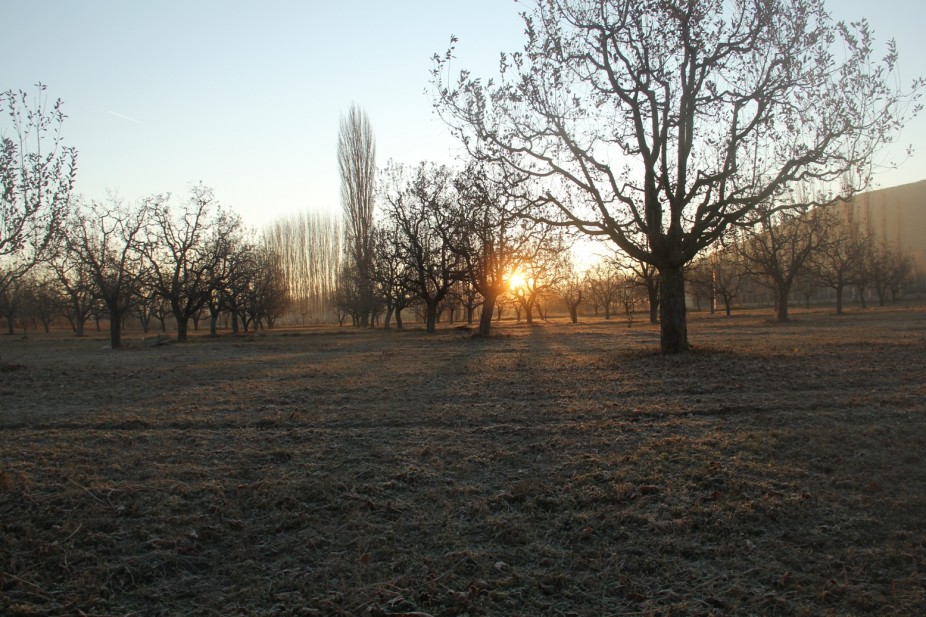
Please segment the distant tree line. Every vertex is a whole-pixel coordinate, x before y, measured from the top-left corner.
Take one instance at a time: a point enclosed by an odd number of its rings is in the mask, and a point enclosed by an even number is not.
[[[233,332],[272,325],[288,309],[288,288],[282,260],[272,246],[256,233],[245,230],[238,216],[218,206],[209,188],[197,184],[179,205],[166,195],[151,196],[130,207],[114,197],[104,202],[86,202],[72,198],[69,214],[52,251],[29,271],[13,278],[0,291],[0,314],[6,319],[8,332],[13,334],[15,321],[31,319],[42,323],[47,332],[53,318],[64,317],[78,337],[84,334],[87,321],[109,321],[111,346],[121,346],[121,334],[128,320],[135,319],[145,333],[154,326],[165,332],[168,319],[177,327],[177,341],[186,341],[190,324],[196,329],[208,319],[210,334],[216,335],[220,314],[228,316]]]

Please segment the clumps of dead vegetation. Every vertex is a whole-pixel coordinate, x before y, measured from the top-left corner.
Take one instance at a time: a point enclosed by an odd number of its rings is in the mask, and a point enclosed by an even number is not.
[[[768,325],[760,318],[729,323],[692,322],[705,350],[680,359],[644,353],[640,331],[616,333],[605,326],[515,328],[472,345],[467,332],[446,332],[437,340],[419,333],[264,337],[236,347],[233,339],[126,354],[72,346],[66,359],[45,344],[23,359],[30,380],[57,378],[43,389],[0,392],[0,426],[0,613],[15,615],[107,614],[444,616],[511,615],[906,615],[926,613],[926,418],[922,347],[904,333],[924,323],[922,310],[834,319],[831,332]],[[874,328],[879,342],[848,343]]]

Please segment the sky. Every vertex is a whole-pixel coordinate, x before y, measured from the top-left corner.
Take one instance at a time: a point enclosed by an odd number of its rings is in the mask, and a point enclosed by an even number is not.
[[[220,202],[240,213],[248,224],[258,227],[307,209],[340,210],[336,154],[339,119],[355,103],[367,112],[377,140],[377,165],[383,168],[389,159],[412,165],[424,159],[450,163],[460,147],[434,112],[428,93],[433,54],[445,52],[452,34],[459,38],[454,65],[487,78],[497,75],[499,52],[521,50],[525,32],[518,14],[526,6],[513,0],[325,0],[185,0],[28,0],[0,0],[4,33],[0,40],[0,89],[24,90],[35,96],[35,82],[45,83],[47,98],[64,100],[64,140],[79,150],[77,189],[86,199],[103,200],[111,193],[130,203],[154,193],[170,193],[181,199],[197,181],[213,188]],[[828,4],[836,19],[868,18],[880,43],[893,36],[900,52],[899,76],[904,87],[916,76],[926,74],[926,38],[922,34],[922,0],[840,1]],[[926,178],[926,114],[909,123],[895,148],[884,153],[884,160],[900,160],[905,147],[912,144],[918,153],[895,170],[879,172],[875,179],[881,189]]]

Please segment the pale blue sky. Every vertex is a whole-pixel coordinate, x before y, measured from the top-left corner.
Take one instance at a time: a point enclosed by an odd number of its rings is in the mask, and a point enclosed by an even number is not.
[[[200,181],[214,188],[220,200],[241,213],[249,224],[259,225],[306,208],[340,208],[335,157],[339,116],[355,101],[368,112],[376,137],[380,167],[390,158],[411,164],[423,159],[448,161],[456,144],[433,113],[427,94],[432,53],[445,51],[451,34],[459,36],[456,64],[488,78],[497,74],[498,52],[520,50],[524,39],[518,4],[511,0],[280,1],[0,0],[4,33],[0,40],[0,88],[33,91],[32,84],[42,80],[50,97],[65,100],[67,142],[79,149],[78,190],[88,198],[103,199],[110,188],[130,202],[157,191],[183,195],[191,183]],[[905,84],[926,71],[926,39],[920,31],[925,13],[920,0],[883,0],[877,3],[844,0],[829,3],[837,18],[868,16],[880,41],[896,37],[901,55],[901,76]],[[914,144],[919,153],[897,170],[880,175],[882,188],[926,178],[926,119],[922,116],[909,125],[900,142]]]

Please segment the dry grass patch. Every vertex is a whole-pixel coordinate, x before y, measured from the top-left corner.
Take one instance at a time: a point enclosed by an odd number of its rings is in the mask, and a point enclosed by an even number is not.
[[[504,328],[488,340],[450,329],[431,337],[419,332],[291,332],[110,352],[93,340],[73,341],[60,337],[0,340],[0,358],[20,366],[0,388],[0,613],[15,615],[112,614],[403,615],[909,615],[926,613],[926,408],[926,313],[919,307],[836,316],[800,312],[794,324],[772,324],[765,315],[691,319],[695,354],[667,358],[649,352],[658,333],[650,325],[628,329],[605,323]]]

